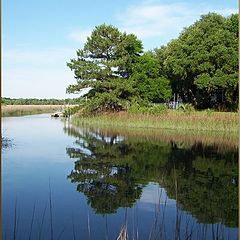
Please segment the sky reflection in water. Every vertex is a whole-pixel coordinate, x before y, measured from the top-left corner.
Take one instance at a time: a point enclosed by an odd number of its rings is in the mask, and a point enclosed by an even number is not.
[[[80,239],[116,239],[120,231],[121,226],[126,223],[130,239],[134,238],[145,239],[159,237],[173,240],[178,233],[184,238],[192,233],[192,239],[210,239],[217,235],[237,239],[238,213],[238,173],[237,162],[238,150],[233,147],[220,145],[216,143],[207,145],[194,139],[192,143],[184,140],[180,141],[166,135],[155,138],[150,137],[145,134],[138,135],[116,131],[103,131],[91,129],[79,129],[57,119],[53,119],[45,114],[32,116],[3,118],[3,134],[12,139],[13,147],[2,151],[2,193],[3,239],[17,239],[40,239],[51,239],[50,214],[53,218],[53,239]],[[50,212],[49,204],[50,192],[49,185],[51,189],[52,208]],[[15,226],[14,231],[14,220],[17,220]],[[32,231],[31,222],[33,218]]]

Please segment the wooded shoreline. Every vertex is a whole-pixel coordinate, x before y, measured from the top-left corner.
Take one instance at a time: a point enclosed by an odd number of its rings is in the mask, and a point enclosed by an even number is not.
[[[83,116],[77,113],[72,117],[71,122],[77,126],[100,127],[125,128],[159,129],[185,130],[198,131],[214,131],[234,133],[238,133],[239,125],[238,120],[239,116],[238,112],[228,112],[200,111],[185,112],[183,111],[170,109],[159,114],[143,113],[130,113],[126,111],[101,113],[93,115]],[[64,105],[3,105],[1,108],[1,113],[2,117],[13,116],[18,116],[35,114],[46,113],[52,113],[55,111],[64,111]]]

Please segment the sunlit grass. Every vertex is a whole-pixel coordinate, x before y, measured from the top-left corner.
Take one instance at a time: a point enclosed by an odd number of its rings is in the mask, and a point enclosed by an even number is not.
[[[186,112],[171,110],[167,110],[169,111],[157,115],[137,113],[133,114],[133,113],[122,112],[112,113],[90,116],[84,116],[76,115],[72,120],[73,123],[79,126],[112,127],[131,128],[141,128],[164,129],[184,130],[205,131],[217,131],[234,132],[238,132],[238,113],[226,112],[214,112],[202,111]]]
[[[62,105],[4,105],[2,106],[1,107],[1,115],[5,117],[8,116],[18,116],[35,114],[42,113],[50,113],[54,111],[59,111],[62,107]]]

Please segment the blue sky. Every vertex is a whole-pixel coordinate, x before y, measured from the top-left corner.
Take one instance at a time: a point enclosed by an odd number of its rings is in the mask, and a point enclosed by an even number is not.
[[[65,94],[66,87],[70,84],[75,83],[74,74],[67,68],[66,63],[71,58],[75,58],[77,49],[82,48],[87,36],[89,36],[94,27],[103,23],[111,24],[128,33],[134,33],[143,43],[145,51],[165,44],[170,40],[177,37],[184,27],[188,26],[195,22],[203,14],[214,11],[225,16],[238,12],[238,2],[235,0],[204,0],[199,3],[193,0],[178,1],[156,0],[107,0],[103,1],[97,0],[43,0],[39,1],[21,0],[2,0],[2,46],[3,54],[2,77],[2,97],[29,98],[66,98],[78,97],[74,95]]]

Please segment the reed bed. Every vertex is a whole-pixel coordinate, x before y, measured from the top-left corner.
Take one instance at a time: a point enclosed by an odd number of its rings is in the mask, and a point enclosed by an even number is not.
[[[175,187],[176,212],[169,227],[167,219],[168,217],[166,213],[169,197],[163,194],[163,188],[160,188],[155,203],[151,227],[145,231],[148,236],[147,239],[151,240],[160,239],[164,240],[171,239],[196,240],[221,239],[230,239],[223,237],[227,236],[227,229],[224,229],[224,224],[220,221],[217,223],[201,223],[194,220],[188,215],[184,216],[180,205],[178,202],[178,182],[174,169],[174,174],[172,179]],[[53,223],[56,218],[54,218],[54,203],[52,193],[51,185],[49,180],[49,196],[44,207],[43,214],[41,211],[37,211],[38,206],[37,201],[34,201],[32,211],[29,217],[29,232],[24,233],[28,236],[29,240],[34,239],[38,236],[38,240],[45,239],[63,239],[62,235],[67,227],[65,226],[61,229],[56,228]],[[141,234],[139,237],[139,229],[137,213],[137,205],[132,208],[136,211],[134,214],[133,212],[135,220],[128,215],[129,208],[125,206],[125,211],[123,223],[116,237],[111,239],[122,240],[135,240],[142,239]],[[21,224],[19,220],[22,216],[19,207],[17,196],[14,205],[13,226],[6,230],[4,239],[12,239],[14,240],[23,239],[21,235]],[[68,239],[83,239],[83,236],[78,235],[75,227],[82,227],[84,222],[81,222],[82,215],[78,222],[74,222],[73,213],[71,218],[67,218],[72,220],[70,225],[68,227],[72,228],[72,237],[68,236]],[[88,232],[85,236],[86,238],[87,234],[90,240],[92,235],[94,232],[93,226],[91,226],[89,212],[88,210],[87,219],[87,228]],[[134,223],[131,221],[137,221],[133,226],[133,230],[129,229],[128,224]],[[167,232],[167,228],[169,228],[171,232],[171,238]],[[108,234],[108,229],[106,229],[107,232],[106,239],[110,239]],[[164,181],[164,176],[161,176],[160,182]],[[46,216],[47,209],[49,212],[49,216]],[[53,234],[59,232],[59,235]],[[43,230],[45,224],[45,232]]]
[[[1,106],[1,114],[3,117],[12,116],[19,116],[35,114],[46,113],[50,113],[54,111],[58,111],[62,109],[64,107],[61,105],[5,105]]]
[[[80,126],[109,127],[134,128],[140,128],[147,129],[145,128],[160,129],[188,130],[195,131],[212,131],[233,132],[237,133],[239,128],[238,121],[239,117],[238,113],[226,112],[210,112],[204,111],[184,112],[172,110],[169,110],[165,112],[157,115],[149,114],[120,112],[112,113],[108,113],[92,116],[84,116],[76,115],[72,120],[73,124]]]
[[[188,146],[192,146],[194,142],[195,143],[201,143],[204,145],[210,145],[215,146],[218,150],[218,152],[223,152],[227,149],[237,150],[239,146],[239,137],[237,132],[231,132],[231,135],[227,132],[209,131],[190,131],[162,129],[145,128],[147,129],[139,128],[132,128],[114,127],[102,126],[100,127],[91,126],[83,128],[87,131],[94,132],[100,134],[104,136],[124,136],[127,140],[136,141],[134,140],[141,141],[159,142],[171,143],[174,139],[174,142]],[[67,127],[69,128],[77,133],[81,132],[81,126],[76,126],[76,124],[70,124],[72,125]]]

